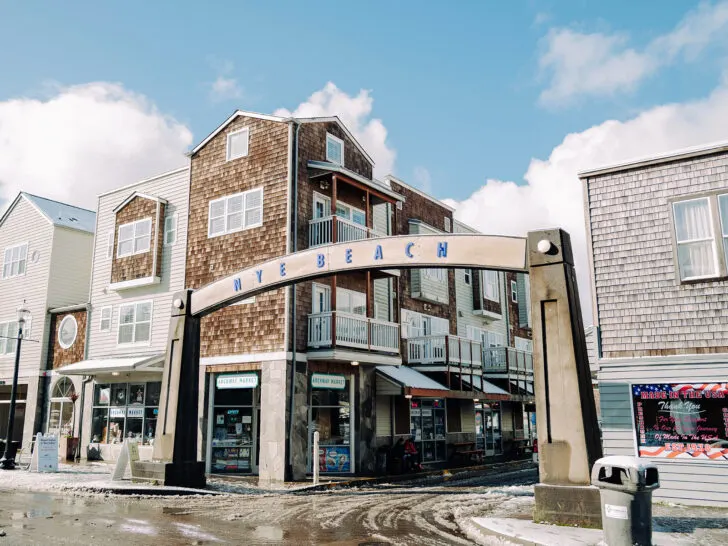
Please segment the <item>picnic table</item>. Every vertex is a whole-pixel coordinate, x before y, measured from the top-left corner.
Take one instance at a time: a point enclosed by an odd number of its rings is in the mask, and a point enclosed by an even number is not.
[[[481,462],[484,455],[483,449],[476,449],[476,441],[469,441],[465,442],[458,442],[450,444],[453,448],[453,452],[451,456],[451,461],[457,458],[461,458],[464,460]]]

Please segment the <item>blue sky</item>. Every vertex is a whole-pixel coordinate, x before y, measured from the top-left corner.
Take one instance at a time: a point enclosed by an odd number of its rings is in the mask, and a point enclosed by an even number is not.
[[[367,1],[247,2],[41,2],[0,0],[0,206],[22,189],[93,209],[96,194],[183,164],[183,152],[201,140],[236,108],[271,113],[284,109],[299,115],[339,115],[376,159],[379,177],[389,171],[455,206],[456,217],[487,233],[522,235],[529,230],[562,226],[573,235],[581,284],[588,284],[582,191],[578,170],[728,138],[728,0],[705,2],[550,1],[490,2]]]
[[[388,131],[388,142],[397,152],[395,172],[411,182],[418,166],[430,172],[432,191],[440,197],[465,198],[488,178],[521,181],[532,157],[546,158],[567,133],[579,131],[610,118],[624,118],[651,105],[684,100],[706,94],[722,76],[712,55],[649,78],[641,88],[616,97],[598,97],[558,107],[540,105],[538,98],[549,78],[538,69],[549,31],[560,27],[586,32],[624,33],[635,48],[672,29],[688,11],[686,1],[661,2],[659,11],[649,2],[463,2],[459,4],[436,2],[217,2],[205,8],[198,2],[139,2],[107,3],[95,2],[4,2],[0,31],[0,99],[43,95],[43,85],[50,81],[65,85],[97,81],[120,82],[127,89],[144,95],[162,111],[188,126],[198,142],[236,107],[269,113],[280,107],[292,109],[330,81],[351,95],[368,88],[374,101],[372,115],[382,120]],[[211,101],[209,84],[221,75],[237,80],[241,96]]]

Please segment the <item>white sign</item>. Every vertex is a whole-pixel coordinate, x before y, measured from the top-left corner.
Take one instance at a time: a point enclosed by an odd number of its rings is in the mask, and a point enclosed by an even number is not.
[[[526,271],[526,238],[462,234],[439,234],[435,235],[413,235],[367,239],[306,250],[273,259],[223,278],[193,292],[191,299],[191,311],[194,316],[211,312],[228,304],[243,300],[267,290],[305,280],[341,272],[374,269],[384,269],[444,267],[458,267],[484,269],[502,269],[516,271]]]
[[[112,408],[109,410],[109,414],[110,418],[124,418],[125,416],[125,408]]]
[[[311,377],[311,388],[342,390],[346,388],[346,376],[342,375],[327,374],[317,373],[313,373]]]
[[[258,385],[258,373],[240,373],[242,374],[226,375],[219,375],[216,379],[216,385],[218,389],[241,389],[256,388]]]
[[[628,511],[627,507],[623,506],[613,505],[609,504],[605,504],[605,515],[609,518],[627,520],[628,518]]]
[[[31,471],[42,472],[58,472],[58,438],[53,435],[49,435],[43,436],[41,432],[36,435],[36,441],[31,460]]]
[[[135,463],[139,461],[138,443],[135,441],[124,440],[121,450],[112,474],[112,480],[116,481],[124,479],[128,467],[132,478],[139,477],[135,475]]]
[[[140,407],[129,407],[127,410],[127,417],[134,418],[142,418],[144,414],[144,408]]]

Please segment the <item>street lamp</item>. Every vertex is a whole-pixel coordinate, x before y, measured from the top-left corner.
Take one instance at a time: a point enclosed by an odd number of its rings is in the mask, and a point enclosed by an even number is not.
[[[19,368],[21,343],[23,334],[23,329],[26,321],[31,312],[22,305],[17,310],[17,315],[18,329],[16,343],[16,349],[13,380],[11,394],[10,407],[4,454],[0,461],[0,468],[7,470],[15,469],[15,454],[11,449],[15,414],[16,399]]]

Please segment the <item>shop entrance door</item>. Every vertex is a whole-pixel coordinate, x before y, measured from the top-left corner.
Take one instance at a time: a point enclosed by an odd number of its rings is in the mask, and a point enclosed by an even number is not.
[[[484,405],[483,412],[484,434],[485,440],[486,456],[494,456],[502,453],[502,444],[501,425],[499,404],[493,404],[489,406]]]
[[[445,405],[443,399],[413,399],[410,404],[411,434],[414,438],[423,463],[446,461],[446,450]]]

